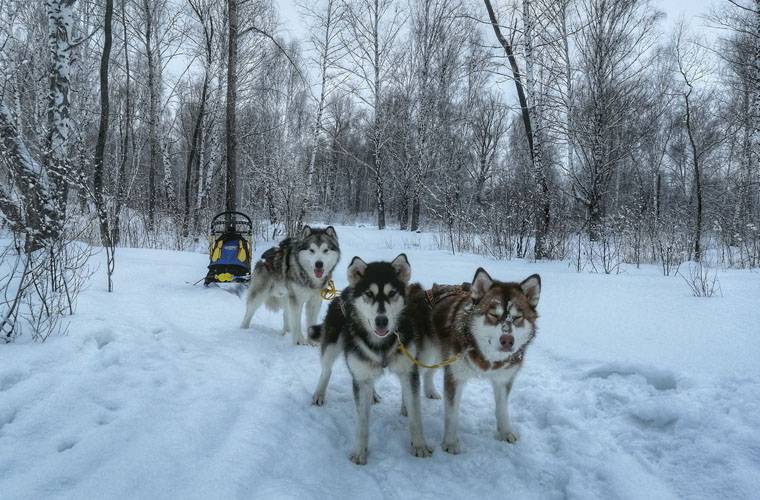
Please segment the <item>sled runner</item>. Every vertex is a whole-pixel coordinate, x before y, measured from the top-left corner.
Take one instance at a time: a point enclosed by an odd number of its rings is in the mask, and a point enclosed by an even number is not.
[[[213,218],[210,226],[209,245],[210,261],[207,274],[204,281],[205,286],[211,283],[246,283],[250,280],[251,272],[252,226],[251,218],[240,212],[229,211],[219,213]]]

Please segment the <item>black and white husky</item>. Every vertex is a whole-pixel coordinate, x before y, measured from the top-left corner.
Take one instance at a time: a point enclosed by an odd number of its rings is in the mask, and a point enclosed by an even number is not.
[[[348,286],[330,305],[323,325],[311,327],[309,331],[311,340],[320,340],[321,348],[322,374],[312,400],[315,405],[322,405],[333,364],[338,355],[343,352],[352,377],[357,416],[354,448],[349,458],[356,464],[367,464],[369,416],[373,398],[375,381],[381,376],[386,368],[398,376],[402,389],[402,399],[407,409],[411,439],[411,453],[418,457],[429,457],[433,452],[424,439],[420,409],[420,381],[417,366],[398,349],[401,343],[414,354],[420,349],[419,342],[426,332],[421,331],[429,321],[429,312],[414,306],[417,301],[424,300],[425,292],[419,285],[409,285],[411,269],[406,256],[402,253],[391,262],[377,262],[367,263],[355,256],[348,268]]]
[[[283,334],[291,331],[294,344],[302,345],[306,343],[301,326],[301,317],[305,304],[307,327],[317,324],[321,300],[320,292],[331,278],[334,269],[341,256],[336,232],[332,226],[325,228],[312,228],[306,225],[298,238],[286,238],[277,246],[266,251],[255,265],[252,279],[248,289],[246,311],[241,326],[248,329],[252,318],[258,308],[264,303],[270,310],[277,311],[284,307]]]

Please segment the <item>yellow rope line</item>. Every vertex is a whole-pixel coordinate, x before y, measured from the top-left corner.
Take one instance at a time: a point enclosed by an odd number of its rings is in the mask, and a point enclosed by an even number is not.
[[[407,349],[402,342],[398,330],[395,333],[399,342],[398,350],[401,352],[410,360],[416,365],[424,368],[431,369],[435,369],[447,366],[452,364],[456,362],[460,358],[462,353],[456,354],[436,364],[430,365],[423,363],[414,357]]]

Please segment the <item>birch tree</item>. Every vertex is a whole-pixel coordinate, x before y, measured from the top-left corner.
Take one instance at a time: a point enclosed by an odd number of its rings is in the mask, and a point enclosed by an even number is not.
[[[369,141],[372,146],[372,154],[371,170],[374,178],[377,219],[378,228],[382,230],[386,225],[384,162],[384,147],[387,139],[385,131],[386,124],[382,112],[382,101],[387,83],[395,61],[394,44],[403,25],[400,10],[394,0],[351,0],[347,5],[348,31],[343,39],[349,60],[352,64],[343,66],[345,70],[352,74],[361,91],[357,93],[358,98],[367,106],[371,113],[371,124]]]
[[[643,0],[578,0],[582,26],[576,37],[581,77],[575,89],[576,104],[573,108],[573,121],[575,142],[580,158],[579,172],[570,172],[574,197],[586,207],[588,233],[593,242],[600,238],[604,230],[610,184],[624,160],[628,158],[640,132],[632,126],[633,110],[648,105],[643,76],[647,68],[654,40],[653,33],[659,14],[648,10],[648,3]]]
[[[718,128],[707,104],[715,100],[710,91],[706,91],[708,95],[700,95],[697,85],[705,78],[707,55],[694,41],[688,39],[685,26],[682,22],[676,29],[673,47],[676,69],[681,85],[680,97],[683,101],[684,124],[689,144],[689,160],[692,171],[692,188],[694,203],[694,226],[690,253],[695,261],[701,261],[703,256],[703,248],[702,244],[704,219],[704,202],[705,164],[708,159],[707,155],[713,151],[725,137],[722,133],[717,132]]]
[[[424,186],[424,176],[428,174],[433,165],[434,149],[431,144],[434,137],[437,120],[435,112],[437,98],[433,78],[436,51],[444,45],[446,40],[456,37],[457,22],[458,16],[462,14],[460,1],[456,0],[420,0],[414,3],[412,14],[412,41],[416,58],[417,74],[415,80],[415,86],[417,93],[415,101],[416,127],[416,158],[413,171],[411,199],[411,221],[409,225],[410,230],[415,231],[420,227],[421,198]]]
[[[228,49],[227,60],[226,119],[225,123],[226,145],[225,206],[226,211],[236,211],[237,164],[238,147],[236,123],[237,91],[238,36],[238,0],[227,0],[227,16],[228,32],[227,39]]]
[[[70,82],[74,43],[74,21],[73,10],[76,0],[45,0],[48,25],[48,46],[50,59],[48,76],[49,86],[47,117],[48,133],[45,156],[45,163],[50,175],[53,200],[62,221],[67,206],[68,186],[71,177],[67,163],[71,128],[70,109]]]
[[[536,111],[534,106],[535,96],[531,94],[535,89],[533,66],[533,21],[531,4],[529,0],[523,0],[523,16],[526,64],[530,66],[528,72],[527,89],[523,82],[523,78],[514,49],[513,43],[504,36],[497,17],[490,0],[484,0],[491,26],[508,59],[520,106],[524,129],[536,184],[537,202],[540,208],[537,212],[535,229],[534,258],[541,259],[547,257],[546,252],[545,241],[550,222],[551,213],[548,180],[543,161],[543,152],[540,139],[537,134]]]
[[[311,147],[306,174],[305,197],[299,216],[299,226],[302,222],[305,214],[314,202],[315,193],[313,187],[317,156],[320,149],[320,143],[323,131],[323,119],[327,102],[335,91],[340,86],[341,80],[337,70],[337,66],[344,54],[344,46],[341,41],[345,27],[346,5],[340,0],[326,0],[324,4],[316,7],[302,6],[312,22],[310,42],[316,55],[314,62],[318,68],[318,97],[315,97],[316,105],[311,142]]]
[[[113,252],[114,248],[113,241],[109,225],[108,214],[103,190],[104,162],[105,150],[109,127],[109,65],[113,38],[112,34],[113,0],[106,0],[103,26],[104,36],[100,68],[100,116],[97,139],[94,156],[94,199],[99,222],[101,242],[106,249],[107,259],[108,292],[113,290],[112,275],[114,268]]]
[[[716,6],[709,19],[712,25],[722,33],[721,46],[717,53],[728,68],[723,81],[729,97],[727,104],[729,108],[728,115],[736,125],[738,132],[739,170],[732,180],[731,193],[733,209],[727,229],[729,245],[743,247],[744,261],[750,265],[760,263],[760,255],[752,256],[751,245],[753,239],[760,240],[760,0],[725,0]]]
[[[201,0],[189,0],[188,2],[200,26],[200,38],[198,43],[203,66],[203,75],[196,115],[193,120],[189,151],[186,159],[184,189],[184,198],[182,222],[182,236],[188,236],[190,227],[195,227],[196,210],[190,210],[194,205],[193,196],[197,194],[198,189],[200,170],[196,165],[200,165],[200,146],[202,129],[207,105],[214,53],[215,35],[215,27],[213,11],[213,3]]]
[[[59,237],[61,229],[60,214],[57,214],[49,176],[46,169],[33,158],[17,126],[18,122],[4,103],[0,100],[0,160],[7,170],[11,183],[0,187],[0,212],[14,231],[25,234],[25,249],[30,252],[49,244]]]

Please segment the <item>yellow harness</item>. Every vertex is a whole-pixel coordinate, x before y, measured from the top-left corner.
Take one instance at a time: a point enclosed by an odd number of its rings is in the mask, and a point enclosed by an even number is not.
[[[335,284],[333,280],[328,280],[326,287],[321,290],[320,294],[323,300],[329,301],[336,297],[340,295],[336,288]]]
[[[401,340],[399,333],[396,330],[395,334],[399,342],[398,351],[402,353],[411,361],[417,366],[429,369],[435,369],[447,366],[452,364],[459,360],[459,359],[463,353],[459,353],[452,356],[436,364],[430,365],[423,363],[414,357],[410,351],[406,348]]]

